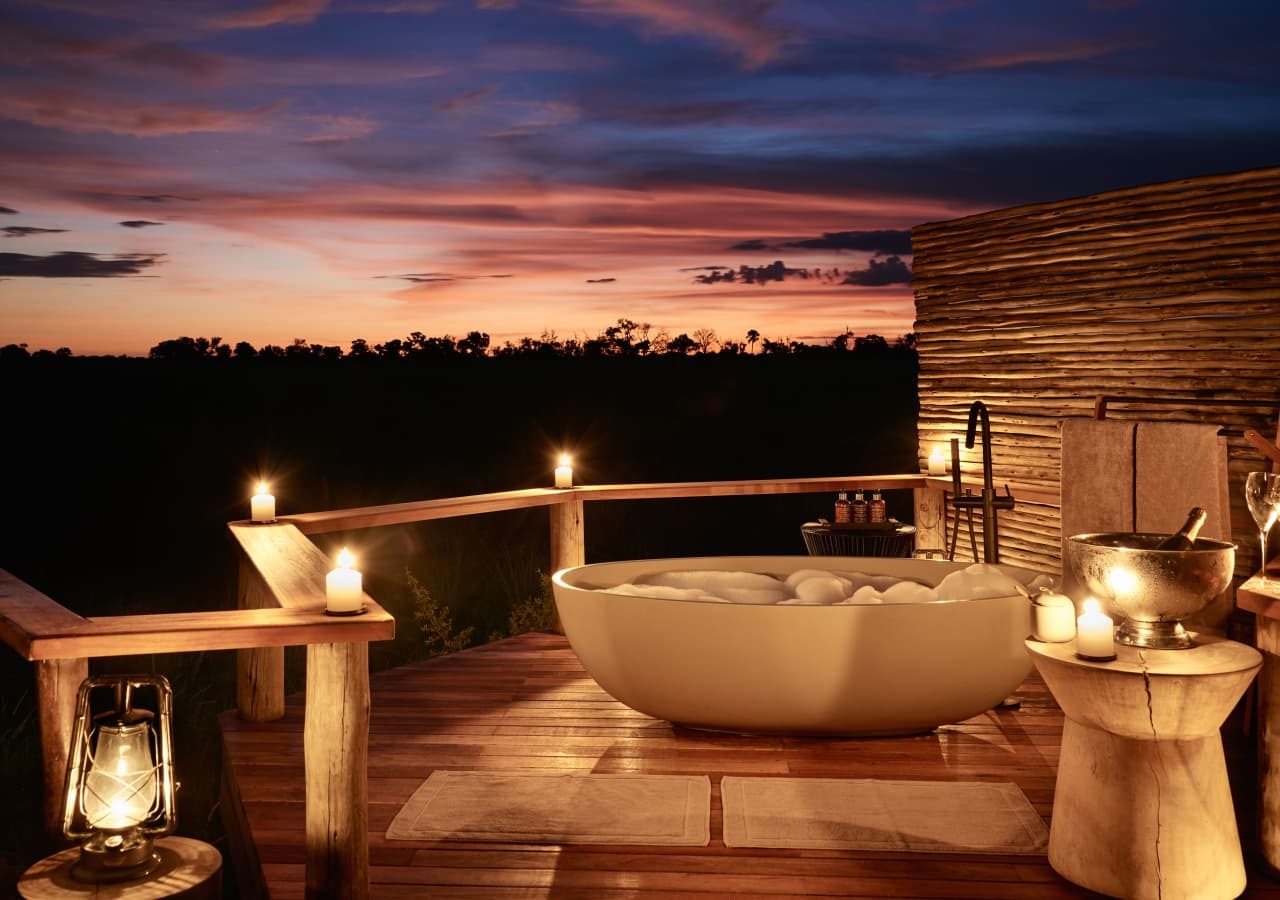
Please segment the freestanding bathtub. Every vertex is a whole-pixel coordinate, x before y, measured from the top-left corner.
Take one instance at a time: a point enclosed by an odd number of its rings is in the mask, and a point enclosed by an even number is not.
[[[852,735],[914,734],[974,716],[1002,701],[1024,680],[1032,667],[1023,643],[1030,630],[1030,601],[1021,594],[977,600],[907,604],[815,606],[746,605],[611,594],[592,589],[619,585],[656,572],[697,569],[761,572],[783,577],[800,569],[852,570],[915,579],[931,586],[966,564],[932,560],[832,557],[757,556],[657,559],[593,564],[561,570],[553,576],[555,600],[567,638],[587,671],[611,696],[638,711],[685,726],[741,732]],[[1038,573],[1003,565],[1001,570],[1025,585]]]

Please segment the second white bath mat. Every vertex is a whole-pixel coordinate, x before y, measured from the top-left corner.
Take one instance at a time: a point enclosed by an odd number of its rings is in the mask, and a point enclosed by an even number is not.
[[[831,849],[1027,854],[1043,853],[1047,845],[1048,828],[1016,784],[1005,782],[889,781],[885,780],[745,777],[725,776],[721,782],[725,845],[732,847]]]

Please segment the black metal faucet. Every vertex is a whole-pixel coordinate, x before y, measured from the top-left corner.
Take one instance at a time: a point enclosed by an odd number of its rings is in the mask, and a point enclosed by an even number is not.
[[[952,501],[957,510],[981,506],[983,513],[983,557],[985,563],[999,563],[998,509],[1014,509],[1015,501],[1006,484],[1004,497],[998,496],[994,487],[992,467],[991,434],[989,414],[985,405],[981,400],[973,402],[969,410],[965,446],[971,450],[974,446],[978,422],[982,425],[983,488],[981,496],[961,495],[957,491]],[[960,482],[957,473],[956,482]]]

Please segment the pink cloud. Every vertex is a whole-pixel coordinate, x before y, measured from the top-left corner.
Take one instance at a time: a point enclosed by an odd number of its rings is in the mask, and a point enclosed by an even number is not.
[[[657,33],[705,37],[729,47],[751,68],[762,66],[778,58],[788,36],[765,20],[775,4],[770,0],[753,0],[747,3],[724,0],[575,0],[577,9],[582,12],[614,16],[637,20]]]
[[[465,112],[473,108],[492,95],[501,88],[501,84],[489,84],[446,99],[435,104],[435,108],[441,112],[452,113]]]
[[[246,58],[227,58],[233,80],[239,83],[258,85],[296,85],[313,87],[323,85],[367,85],[391,83],[435,77],[447,71],[439,65],[413,61],[347,58],[339,59],[319,59],[282,57],[265,62]]]
[[[317,144],[328,144],[345,142],[368,136],[377,130],[379,124],[370,117],[350,115],[315,115],[302,117],[303,122],[316,130],[302,139],[304,143]]]
[[[427,14],[437,12],[442,7],[442,0],[385,0],[385,2],[369,2],[369,0],[351,0],[351,2],[341,4],[336,11],[349,12],[391,14]]]
[[[1120,41],[1082,41],[1026,49],[997,51],[960,58],[947,67],[953,71],[972,71],[1011,68],[1028,65],[1040,65],[1087,60],[1119,52],[1131,50],[1144,46],[1144,42],[1133,40]]]
[[[106,132],[144,136],[257,130],[263,127],[267,119],[286,105],[282,100],[243,111],[219,109],[192,102],[137,103],[122,96],[16,85],[9,85],[7,93],[0,95],[0,116],[71,132]]]
[[[328,0],[271,0],[256,7],[216,19],[211,23],[217,27],[230,29],[247,28],[258,28],[281,24],[299,24],[312,21],[320,15],[328,5]]]

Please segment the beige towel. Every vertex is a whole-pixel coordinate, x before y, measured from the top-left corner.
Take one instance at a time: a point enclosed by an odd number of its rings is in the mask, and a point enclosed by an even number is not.
[[[1139,422],[1136,439],[1137,479],[1136,530],[1150,532],[1172,532],[1183,524],[1190,509],[1195,506],[1203,507],[1209,514],[1199,535],[1217,540],[1230,540],[1230,500],[1228,491],[1227,446],[1225,437],[1219,435],[1220,425],[1174,422]]]
[[[1139,422],[1136,437],[1136,530],[1146,532],[1172,532],[1181,527],[1191,507],[1202,506],[1208,515],[1199,536],[1224,541],[1231,541],[1230,505],[1226,438],[1218,434],[1221,426],[1214,424],[1173,422]],[[1193,626],[1223,631],[1233,608],[1233,590],[1229,587],[1205,610],[1190,621]]]
[[[1135,421],[1069,418],[1063,421],[1061,432],[1061,530],[1064,592],[1079,602],[1082,595],[1066,565],[1068,536],[1089,532],[1128,531],[1134,530],[1133,477]]]

